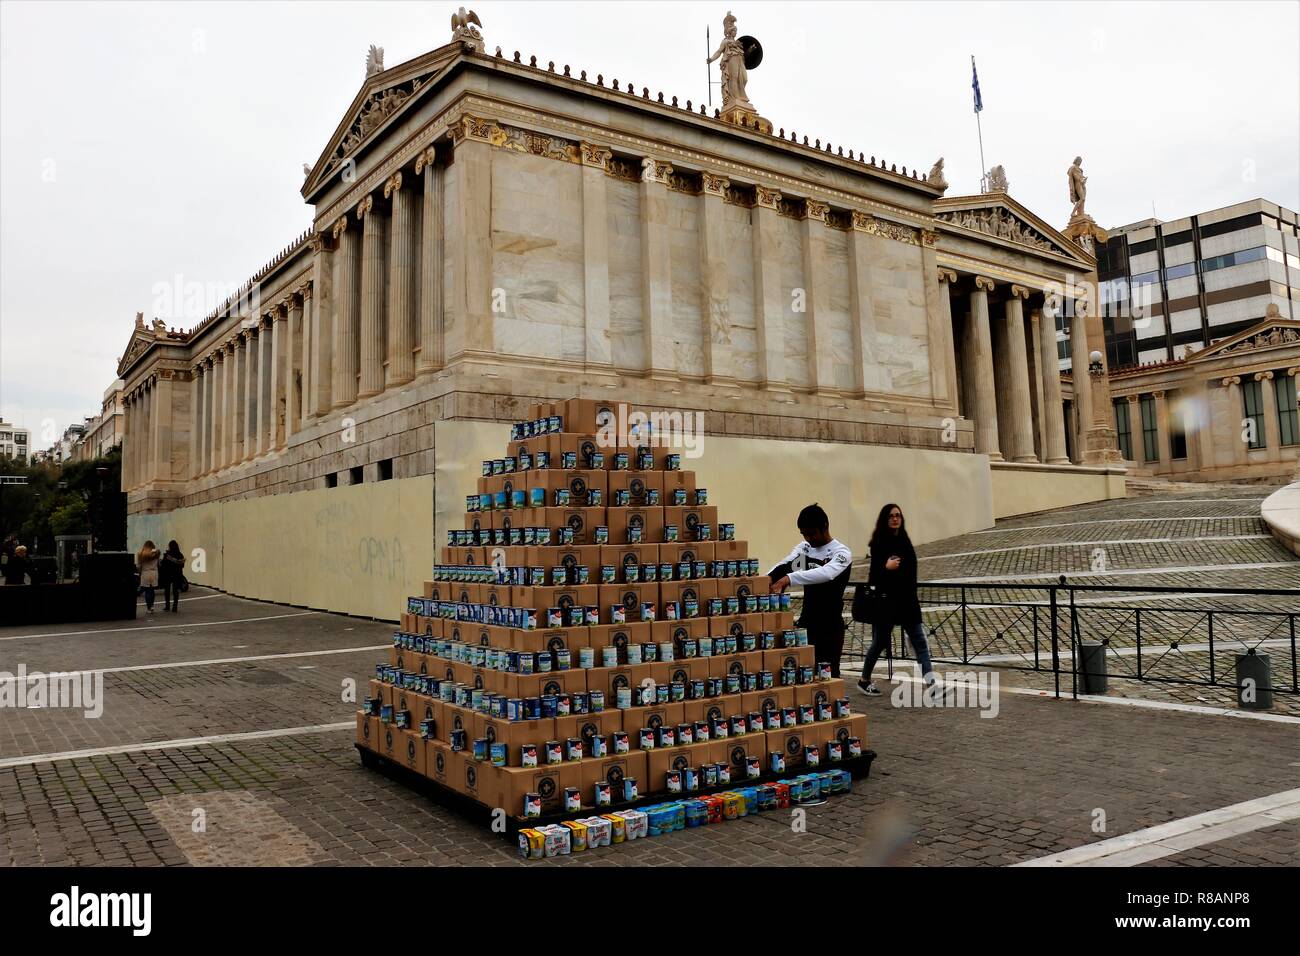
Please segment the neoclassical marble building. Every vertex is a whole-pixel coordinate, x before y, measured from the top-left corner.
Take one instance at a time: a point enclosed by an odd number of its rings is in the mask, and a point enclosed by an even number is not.
[[[254,534],[307,500],[314,510],[294,520],[336,528],[300,546],[377,551],[328,504],[332,488],[360,485],[378,495],[418,478],[418,507],[408,498],[381,561],[401,549],[403,568],[433,561],[429,518],[440,528],[477,474],[475,423],[514,422],[532,402],[582,395],[706,413],[706,433],[728,452],[713,481],[746,486],[773,479],[746,472],[747,449],[785,449],[793,476],[815,455],[815,474],[762,506],[785,509],[824,479],[832,496],[870,471],[882,495],[894,475],[925,487],[911,506],[932,516],[931,537],[987,525],[993,516],[1123,493],[1103,360],[1071,395],[1078,433],[1066,434],[1054,310],[1066,310],[1075,369],[1104,347],[1100,322],[1088,312],[1097,268],[1087,237],[1071,239],[1003,192],[947,197],[941,162],[932,174],[778,126],[770,132],[743,113],[719,115],[630,81],[485,48],[476,31],[461,31],[449,44],[387,70],[376,60],[301,188],[313,212],[311,228],[250,279],[245,289],[195,328],[181,333],[139,318],[118,370],[126,385],[125,470],[133,538],[183,533],[230,552],[236,526]],[[234,583],[229,553],[217,583],[239,593],[368,613],[343,597],[303,597],[292,584]],[[281,509],[236,513],[232,505],[273,498]],[[351,555],[336,568],[339,582],[368,559]]]

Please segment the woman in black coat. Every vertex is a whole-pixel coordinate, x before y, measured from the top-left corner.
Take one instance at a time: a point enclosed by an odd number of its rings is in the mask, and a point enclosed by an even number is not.
[[[868,583],[881,596],[878,617],[872,624],[872,641],[866,656],[858,686],[870,696],[882,693],[871,680],[871,674],[878,659],[887,647],[894,627],[901,626],[909,638],[927,683],[933,682],[929,649],[921,619],[921,612],[917,592],[917,557],[905,528],[904,517],[898,505],[891,503],[884,506],[879,514],[870,543],[870,567]]]
[[[167,551],[162,554],[159,564],[159,575],[160,583],[164,589],[165,610],[178,613],[179,597],[183,576],[185,559],[176,541],[170,540]]]

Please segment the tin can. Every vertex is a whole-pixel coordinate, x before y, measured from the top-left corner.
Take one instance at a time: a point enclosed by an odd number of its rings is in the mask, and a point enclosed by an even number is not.
[[[670,471],[677,471],[681,469],[681,455],[677,453],[666,455],[665,464],[665,470]]]
[[[628,754],[630,750],[630,742],[628,733],[624,731],[617,731],[612,734],[613,742],[613,750],[616,755]]]
[[[477,761],[482,761],[488,759],[489,755],[489,742],[487,738],[476,738],[473,742],[473,759]]]
[[[789,707],[781,709],[781,726],[786,727],[795,727],[798,723],[798,712],[796,707]]]
[[[613,491],[612,502],[613,505],[619,507],[627,506],[630,501],[630,492],[626,489],[617,489]]]
[[[640,620],[643,622],[654,622],[656,619],[656,602],[642,602],[641,607],[641,616]]]
[[[860,757],[862,753],[860,737],[850,737],[847,742],[848,754],[850,758]]]
[[[695,743],[692,723],[682,723],[677,725],[677,739],[678,745],[685,745]]]
[[[572,665],[572,655],[570,650],[566,648],[560,648],[555,651],[555,661],[556,669],[562,671],[571,669]],[[564,717],[564,714],[559,715]]]
[[[552,667],[552,655],[548,652],[539,652],[536,656],[536,673],[547,673],[551,671]]]
[[[589,713],[589,695],[585,692],[579,692],[571,695],[571,710],[573,715],[583,715]]]
[[[728,674],[724,679],[727,694],[741,693],[741,676],[734,674]]]
[[[574,544],[575,536],[574,530],[566,525],[556,529],[555,534],[558,544],[565,546],[570,546]]]
[[[462,730],[451,730],[450,737],[451,749],[454,751],[465,751],[467,742],[467,731]]]
[[[794,686],[797,682],[797,670],[793,667],[783,667],[781,670],[781,686]]]
[[[673,578],[673,571],[674,565],[669,562],[661,562],[658,566],[657,576],[659,581],[671,581]]]
[[[782,728],[782,713],[776,708],[764,711],[765,727],[768,730],[777,730]]]
[[[551,467],[550,462],[550,453],[545,451],[539,451],[534,454],[534,461],[535,467],[539,470],[549,469]]]
[[[642,645],[634,643],[629,643],[626,647],[625,652],[628,665],[634,665],[642,663]]]
[[[523,699],[511,698],[506,701],[506,719],[512,722],[526,719]]]
[[[596,781],[594,785],[594,803],[596,807],[609,807],[611,804],[611,785],[606,781]]]
[[[537,767],[538,763],[538,750],[536,744],[523,744],[521,747],[521,766],[533,768]]]
[[[740,676],[743,692],[752,692],[758,690],[758,675],[752,672],[746,672]]]
[[[827,742],[827,756],[829,762],[837,762],[841,760],[843,751],[841,743],[837,739],[832,739]]]
[[[591,737],[591,754],[594,758],[607,756],[607,742],[603,736],[598,734]]]
[[[630,709],[632,706],[632,690],[629,686],[616,689],[616,708],[620,710]]]
[[[603,505],[603,493],[600,489],[594,488],[589,488],[587,495],[587,503],[589,507],[599,507]],[[594,454],[591,459],[591,467],[595,470],[603,470],[604,464],[604,458],[602,454]]]
[[[653,729],[644,727],[639,730],[639,748],[642,750],[650,750],[655,748],[655,733]]]
[[[671,690],[670,686],[665,684],[657,684],[655,688],[655,695],[656,703],[662,705],[670,702]]]
[[[675,681],[670,684],[670,693],[669,698],[670,702],[675,703],[684,701],[686,697],[686,686],[683,682]]]
[[[658,580],[658,565],[654,563],[648,563],[640,566],[639,570],[640,578],[643,582],[654,582]]]
[[[618,649],[616,645],[607,645],[601,648],[601,666],[606,668],[618,666]]]
[[[601,545],[609,544],[608,526],[596,526],[593,531],[593,538],[594,544]]]
[[[564,757],[562,744],[558,741],[549,741],[545,743],[546,765],[555,765],[563,762]]]
[[[745,734],[748,730],[746,718],[742,716],[732,716],[728,717],[729,733],[732,736],[739,736]]]
[[[805,765],[810,768],[814,768],[820,766],[820,749],[815,745],[806,745],[804,754],[805,760]]]
[[[710,737],[710,733],[709,724],[704,721],[694,721],[692,730],[695,742],[709,741]]]
[[[590,572],[588,566],[584,565],[578,565],[575,569],[578,585],[587,585],[589,582]]]
[[[785,769],[785,762],[783,753],[779,751],[774,751],[769,753],[769,767],[772,773],[782,773]]]
[[[547,627],[552,628],[560,628],[564,626],[563,621],[563,613],[561,607],[549,607],[547,614]]]
[[[723,678],[711,678],[705,680],[705,697],[712,697],[720,696],[722,694]]]
[[[816,679],[820,681],[826,681],[832,679],[832,671],[830,662],[818,662],[816,672]]]
[[[611,606],[610,618],[613,625],[622,625],[626,623],[626,612],[624,606],[620,603],[616,603]]]
[[[593,648],[587,647],[579,648],[578,655],[579,668],[584,669],[589,669],[594,667],[594,662],[595,652]]]
[[[578,737],[568,737],[565,742],[565,755],[567,760],[573,761],[582,759],[583,755],[583,748],[582,739]]]
[[[672,489],[671,506],[681,507],[687,505],[687,494],[686,489],[680,488]]]
[[[562,470],[573,470],[577,468],[577,452],[563,451],[560,454],[560,466]]]
[[[718,783],[717,764],[705,764],[701,769],[701,775],[704,787],[716,787]]]
[[[540,697],[530,697],[524,699],[525,720],[538,720],[542,719],[542,705]]]
[[[681,652],[680,657],[684,659],[692,658],[697,656],[697,641],[688,638],[681,641]]]
[[[664,620],[671,621],[679,620],[678,601],[667,601],[663,603]]]
[[[762,776],[762,767],[761,758],[754,756],[748,756],[746,759],[746,775],[748,779],[756,779]]]
[[[765,670],[758,673],[758,689],[762,690],[771,689],[774,687],[773,672]]]
[[[708,492],[706,488],[697,488],[695,494],[695,500],[694,504],[698,507],[708,505]]]
[[[545,695],[541,697],[542,719],[552,719],[558,716],[558,703],[556,695]]]
[[[799,720],[800,724],[807,724],[815,722],[815,706],[811,704],[799,706]]]
[[[499,767],[506,767],[508,760],[508,746],[504,743],[492,743],[490,746],[490,760],[493,765]]]
[[[682,769],[681,773],[683,782],[683,789],[687,792],[696,792],[699,788],[699,784],[698,771],[694,768],[688,767]]]
[[[712,529],[711,525],[704,523],[699,523],[696,527],[695,541],[706,542],[712,540]]]
[[[577,811],[581,809],[581,802],[580,789],[575,787],[567,787],[564,792],[564,807],[567,812]]]
[[[658,652],[658,646],[653,642],[641,643],[642,663],[652,663],[657,661],[659,657]]]
[[[691,681],[689,692],[689,699],[696,700],[703,698],[705,694],[704,680],[696,678]]]
[[[593,690],[589,692],[589,697],[590,713],[596,713],[603,712],[605,708],[605,695],[603,691],[599,690]]]
[[[709,731],[711,739],[724,739],[729,736],[728,729],[728,722],[722,718],[712,718],[709,723]]]
[[[626,802],[632,802],[638,800],[638,792],[637,781],[635,778],[625,777],[623,783],[623,797]]]
[[[620,452],[613,455],[612,462],[612,470],[619,471],[629,470],[630,460],[629,454]]]
[[[748,732],[762,732],[764,729],[764,718],[761,712],[753,711],[748,713]]]
[[[837,719],[843,719],[851,716],[850,704],[849,697],[836,699],[834,702],[834,717]]]
[[[531,792],[525,794],[524,801],[524,816],[527,818],[536,818],[541,816],[542,802],[540,794]]]
[[[827,700],[823,700],[816,703],[816,717],[818,721],[828,721],[832,719],[832,712],[833,706],[831,701]]]
[[[811,683],[813,680],[814,671],[811,665],[799,667],[798,683],[803,684]]]
[[[670,726],[661,726],[655,730],[656,738],[656,746],[660,748],[668,748],[676,746],[676,731]]]
[[[669,793],[682,793],[682,781],[680,771],[669,769],[666,774],[666,786]]]
[[[677,543],[679,539],[679,530],[677,525],[665,525],[663,531],[663,543]]]

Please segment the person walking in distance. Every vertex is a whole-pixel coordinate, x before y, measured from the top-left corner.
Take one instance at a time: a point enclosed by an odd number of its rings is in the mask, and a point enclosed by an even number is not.
[[[881,596],[877,616],[872,625],[872,640],[866,655],[858,686],[868,695],[878,695],[882,693],[871,680],[872,671],[879,657],[888,646],[894,627],[901,626],[909,638],[927,684],[934,684],[929,650],[922,621],[917,591],[917,556],[906,531],[903,513],[897,504],[889,503],[880,510],[870,543],[870,566],[868,584]]]
[[[159,582],[159,569],[160,553],[151,540],[147,540],[137,554],[137,562],[140,574],[140,586],[144,593],[148,613],[152,614],[154,610],[155,590]]]
[[[176,541],[170,540],[167,549],[161,556],[159,566],[159,579],[164,590],[165,606],[166,611],[178,612],[179,597],[185,559]]]
[[[793,584],[804,588],[803,604],[798,626],[806,628],[818,662],[830,662],[833,677],[838,678],[844,638],[843,595],[851,574],[852,554],[846,546],[830,535],[828,515],[817,503],[804,507],[797,519],[797,527],[804,540],[780,563],[769,572],[771,592],[780,593]]]

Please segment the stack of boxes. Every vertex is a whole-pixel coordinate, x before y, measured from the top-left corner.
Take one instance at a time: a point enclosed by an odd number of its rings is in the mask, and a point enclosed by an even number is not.
[[[505,458],[484,463],[476,494],[467,499],[465,529],[452,531],[422,597],[410,597],[388,661],[379,665],[357,724],[357,744],[459,793],[523,819],[593,808],[598,814],[652,794],[687,795],[817,765],[825,772],[866,747],[866,717],[850,713],[843,681],[831,679],[829,662],[817,662],[784,597],[769,594],[768,580],[688,470],[681,469],[681,456],[626,406],[576,399],[534,407],[530,421],[515,425]]]

